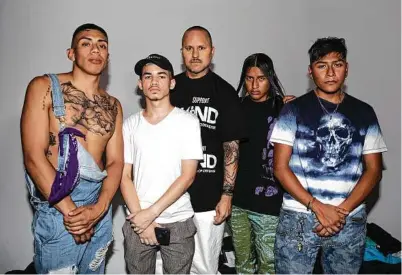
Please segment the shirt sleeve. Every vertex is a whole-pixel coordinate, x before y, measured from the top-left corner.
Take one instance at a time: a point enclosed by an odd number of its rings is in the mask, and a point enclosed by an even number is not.
[[[185,130],[183,137],[182,144],[181,160],[189,159],[192,159],[199,160],[203,159],[203,154],[201,137],[201,133],[199,121],[195,116],[194,119],[189,120],[188,126],[184,128]]]
[[[279,143],[291,146],[293,146],[295,140],[295,136],[297,128],[296,120],[296,116],[293,105],[290,103],[285,104],[280,113],[276,122],[273,130],[271,135],[270,142],[271,144],[275,143]]]
[[[126,163],[133,164],[133,136],[132,125],[132,121],[131,116],[124,121],[123,126],[123,131],[124,151],[124,162]]]
[[[363,155],[366,154],[378,153],[387,151],[387,149],[378,120],[376,115],[373,109],[372,108],[372,113],[371,117],[365,138],[364,142],[363,151]]]

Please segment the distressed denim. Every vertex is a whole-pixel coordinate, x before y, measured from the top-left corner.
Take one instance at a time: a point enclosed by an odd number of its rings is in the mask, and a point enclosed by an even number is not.
[[[41,274],[53,272],[70,273],[78,273],[93,274],[104,273],[105,265],[105,255],[109,245],[113,239],[112,232],[112,217],[111,206],[105,215],[98,223],[95,228],[95,232],[90,241],[83,244],[76,244],[71,234],[67,232],[63,223],[63,215],[53,207],[49,206],[48,202],[41,199],[35,196],[31,196],[31,202],[36,211],[35,212],[32,224],[32,230],[34,237],[34,260],[36,272]],[[81,145],[79,145],[78,154],[80,162],[80,171],[81,177],[79,183],[70,195],[72,199],[77,206],[87,205],[96,203],[99,195],[102,184],[102,180],[106,176],[106,172],[99,169],[92,157]],[[37,194],[34,184],[27,174],[27,184],[31,194]]]
[[[312,231],[318,224],[317,220],[314,214],[310,213],[305,213],[281,209],[279,223],[277,228],[275,244],[275,265],[276,273],[281,274],[311,274],[314,266],[319,249],[322,248],[321,264],[325,273],[357,274],[359,270],[363,260],[366,232],[366,225],[367,215],[364,207],[348,216],[347,215],[345,227],[337,234],[331,237],[320,237]]]
[[[48,203],[36,188],[30,176],[26,172],[26,182],[30,196],[30,202],[35,210],[32,225],[32,230],[34,237],[34,263],[37,274],[54,273],[78,273],[93,274],[104,273],[105,265],[105,257],[108,247],[113,239],[112,232],[112,212],[110,207],[107,212],[94,228],[95,232],[90,241],[83,244],[76,244],[72,236],[66,229],[63,223],[63,215]],[[77,207],[96,203],[102,186],[102,181],[107,175],[106,171],[101,171],[91,154],[78,142],[77,155],[80,176],[78,185],[74,189],[70,195],[71,198]],[[64,102],[56,75],[49,75],[52,83],[52,93],[54,112],[55,116],[59,117],[64,115]],[[58,142],[63,142],[63,152],[58,151],[58,171],[63,173],[67,163],[67,155],[69,151],[69,144],[68,139],[64,139]],[[64,129],[64,125],[60,122],[60,129]]]

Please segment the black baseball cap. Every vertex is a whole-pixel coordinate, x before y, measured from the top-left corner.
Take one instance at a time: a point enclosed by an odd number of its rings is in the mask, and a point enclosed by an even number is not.
[[[145,65],[151,63],[156,65],[165,70],[167,70],[171,72],[173,78],[174,74],[173,67],[169,60],[165,57],[161,55],[157,54],[152,54],[147,57],[137,62],[134,69],[135,73],[141,77],[142,73],[142,70]]]

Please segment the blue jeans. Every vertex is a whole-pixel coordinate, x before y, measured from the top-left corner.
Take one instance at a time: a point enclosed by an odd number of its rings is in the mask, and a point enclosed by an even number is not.
[[[41,196],[31,178],[26,173],[27,185],[28,189],[31,196],[30,201],[35,210],[32,226],[32,230],[34,237],[34,261],[36,272],[42,274],[53,272],[66,273],[76,273],[95,274],[104,273],[105,267],[105,256],[109,245],[113,239],[112,232],[112,215],[111,206],[105,215],[94,228],[95,232],[90,241],[83,244],[76,244],[72,236],[66,229],[63,223],[63,215],[46,201]],[[80,181],[73,191],[70,196],[77,207],[84,205],[94,204],[98,199],[103,180],[107,174],[106,171],[101,171],[89,153],[79,144],[78,149],[78,158],[80,166]]]
[[[318,224],[317,220],[314,214],[310,213],[305,213],[281,209],[276,235],[275,246],[275,265],[276,273],[281,274],[311,274],[314,266],[319,249],[322,248],[321,262],[324,273],[328,273],[357,274],[362,263],[364,254],[366,231],[366,223],[367,215],[364,207],[346,218],[346,223],[343,229],[337,234],[331,237],[320,237],[312,231]]]

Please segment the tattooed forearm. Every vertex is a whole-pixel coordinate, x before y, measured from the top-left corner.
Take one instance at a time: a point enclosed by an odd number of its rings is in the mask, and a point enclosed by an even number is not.
[[[223,146],[224,148],[224,175],[223,194],[225,194],[231,196],[233,195],[233,191],[238,169],[239,149],[239,140],[234,140],[236,141],[224,142]]]
[[[49,157],[53,155],[52,154],[50,148],[51,146],[55,146],[56,144],[56,139],[55,135],[51,132],[49,132],[49,147],[46,154],[48,158]]]

